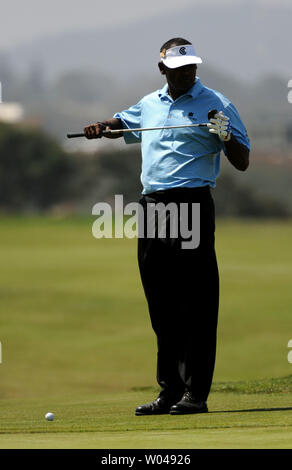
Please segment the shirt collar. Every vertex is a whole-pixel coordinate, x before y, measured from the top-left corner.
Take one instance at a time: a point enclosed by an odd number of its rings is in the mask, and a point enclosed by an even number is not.
[[[204,87],[201,82],[198,76],[196,79],[194,84],[192,87],[184,96],[190,96],[194,98],[196,98],[202,91]],[[164,99],[169,98],[168,91],[168,84],[166,83],[164,87],[162,89],[158,90],[158,94],[160,98],[160,99]]]

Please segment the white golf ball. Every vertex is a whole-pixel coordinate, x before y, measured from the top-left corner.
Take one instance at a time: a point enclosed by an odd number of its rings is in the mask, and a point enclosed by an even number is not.
[[[48,421],[53,421],[54,419],[54,414],[50,412],[49,412],[45,415],[45,419]]]

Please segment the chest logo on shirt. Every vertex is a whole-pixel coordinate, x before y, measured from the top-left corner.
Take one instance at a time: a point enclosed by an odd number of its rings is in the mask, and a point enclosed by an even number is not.
[[[180,122],[177,123],[179,124],[183,124],[186,122],[193,122],[198,120],[196,119],[198,119],[194,113],[195,112],[189,112],[186,110],[172,110],[168,116],[169,119],[173,119]]]
[[[187,115],[187,117],[193,121],[197,121],[197,117],[195,116],[193,112],[189,112]]]

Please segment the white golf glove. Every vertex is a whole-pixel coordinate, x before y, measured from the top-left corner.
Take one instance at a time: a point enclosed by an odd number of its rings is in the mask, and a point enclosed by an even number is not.
[[[230,118],[224,115],[222,111],[218,112],[220,113],[215,114],[214,118],[211,118],[209,123],[207,125],[209,128],[209,132],[215,134],[217,134],[221,140],[225,141],[225,142],[230,140],[231,136],[231,129]]]

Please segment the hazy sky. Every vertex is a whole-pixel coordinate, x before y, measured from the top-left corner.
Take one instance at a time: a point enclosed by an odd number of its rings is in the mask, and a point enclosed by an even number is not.
[[[292,6],[291,0],[174,0],[169,0],[162,2],[155,0],[140,1],[136,0],[124,0],[108,2],[93,0],[0,0],[1,12],[0,43],[0,49],[16,45],[22,42],[45,35],[60,32],[83,30],[88,28],[103,29],[110,25],[132,22],[133,20],[152,16],[165,11],[181,10],[186,6],[198,4],[227,3],[251,3],[255,5],[272,5],[276,7],[283,4]]]
[[[83,30],[89,28],[104,29],[109,25],[125,23],[141,18],[154,15],[163,12],[167,5],[168,10],[180,9],[189,5],[194,4],[194,0],[169,0],[163,3],[156,0],[139,1],[137,0],[126,0],[106,2],[97,0],[14,0],[10,1],[4,0],[0,0],[1,8],[1,17],[0,42],[2,47],[18,44],[21,41],[33,38],[40,35],[48,34],[52,34],[57,32]]]

